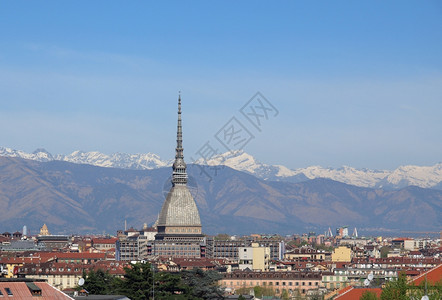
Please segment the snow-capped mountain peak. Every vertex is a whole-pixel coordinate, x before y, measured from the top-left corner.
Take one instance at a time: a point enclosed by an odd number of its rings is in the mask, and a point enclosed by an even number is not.
[[[392,171],[383,170],[358,169],[348,166],[344,166],[340,168],[326,168],[319,166],[313,166],[296,169],[290,169],[281,165],[268,165],[260,162],[251,155],[241,150],[216,155],[208,161],[198,160],[194,163],[205,165],[224,165],[239,171],[247,172],[259,178],[267,180],[298,182],[318,178],[326,178],[349,184],[363,187],[396,189],[411,185],[427,188],[435,188],[442,189],[442,162],[432,166],[416,166],[412,165],[402,166]],[[174,160],[163,160],[157,155],[152,153],[136,154],[116,153],[109,155],[96,151],[87,152],[81,151],[75,151],[68,155],[52,155],[44,149],[38,149],[32,153],[27,153],[23,151],[0,147],[0,156],[17,157],[44,162],[55,160],[81,164],[89,164],[102,167],[107,167],[144,170],[170,166]]]

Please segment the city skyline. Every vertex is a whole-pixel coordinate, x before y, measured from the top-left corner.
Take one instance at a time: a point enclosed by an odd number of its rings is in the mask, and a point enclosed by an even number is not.
[[[178,90],[182,92],[185,108],[185,157],[191,157],[233,117],[238,118],[255,137],[243,149],[261,161],[270,164],[282,164],[292,169],[314,165],[337,167],[344,165],[360,168],[392,170],[401,165],[433,165],[441,161],[442,140],[439,135],[442,129],[439,113],[442,109],[441,97],[442,8],[436,0],[417,3],[390,2],[338,3],[298,3],[282,2],[272,6],[262,2],[243,2],[234,4],[194,2],[190,5],[177,2],[124,4],[99,2],[89,3],[87,7],[49,1],[22,7],[13,2],[1,4],[0,23],[4,29],[0,53],[1,102],[0,119],[2,146],[31,152],[37,148],[44,148],[53,153],[68,154],[76,150],[131,153],[155,153],[166,159],[173,158],[174,110]],[[264,123],[260,132],[241,116],[240,110],[259,90],[280,113]]]

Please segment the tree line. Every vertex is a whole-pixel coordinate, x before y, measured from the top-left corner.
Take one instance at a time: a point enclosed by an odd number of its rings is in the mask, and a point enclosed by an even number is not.
[[[373,292],[368,291],[363,294],[360,298],[360,300],[421,300],[424,295],[428,296],[429,300],[442,300],[442,279],[435,283],[427,283],[427,286],[425,286],[425,281],[422,282],[417,286],[412,283],[408,283],[405,273],[400,273],[397,280],[389,281],[386,283],[381,293],[380,298]]]
[[[133,300],[150,299],[168,299],[173,300],[188,299],[192,300],[219,299],[223,299],[224,290],[217,285],[218,280],[222,279],[222,275],[215,271],[204,271],[200,269],[196,269],[174,273],[166,272],[154,272],[153,267],[150,263],[136,263],[124,268],[125,273],[123,278],[115,277],[101,269],[93,270],[83,274],[85,281],[83,286],[76,289],[85,289],[90,295],[123,295]]]

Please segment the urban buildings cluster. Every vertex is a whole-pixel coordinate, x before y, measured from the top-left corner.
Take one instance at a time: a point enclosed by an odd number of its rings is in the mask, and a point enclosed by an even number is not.
[[[331,236],[317,235],[312,232],[300,235],[285,236],[271,235],[229,236],[225,234],[214,236],[203,236],[201,244],[193,249],[183,241],[173,254],[155,255],[155,238],[158,233],[158,228],[144,226],[140,231],[133,228],[119,231],[115,236],[74,236],[52,235],[44,231],[48,228],[44,225],[40,234],[33,236],[23,236],[21,232],[0,234],[0,269],[2,278],[24,278],[34,280],[43,280],[57,289],[71,292],[78,285],[79,279],[91,270],[102,270],[119,277],[124,277],[124,267],[138,261],[149,261],[157,271],[174,272],[196,268],[207,270],[215,270],[223,274],[223,279],[218,282],[225,290],[228,295],[242,292],[250,293],[255,286],[271,289],[275,296],[292,295],[305,296],[319,294],[330,299],[348,287],[363,288],[379,288],[384,282],[395,279],[403,272],[412,280],[427,272],[435,272],[442,279],[442,250],[440,238],[402,238]],[[368,287],[364,287],[364,280],[368,278],[373,273],[373,283]]]
[[[287,236],[254,234],[249,236],[232,236],[225,234],[204,236],[197,206],[187,186],[186,166],[183,155],[181,113],[181,98],[178,102],[177,142],[175,160],[173,164],[172,186],[166,198],[157,221],[150,227],[145,224],[142,229],[126,228],[118,231],[115,236],[79,236],[51,235],[46,225],[42,225],[39,235],[29,236],[25,227],[22,232],[0,234],[0,269],[2,277],[30,280],[25,288],[31,293],[43,293],[43,287],[38,285],[43,281],[59,290],[72,291],[88,271],[101,269],[114,276],[124,277],[124,267],[138,261],[149,261],[158,272],[176,272],[196,268],[219,271],[224,277],[217,283],[224,288],[226,296],[240,293],[253,294],[256,287],[270,291],[273,296],[286,299],[319,295],[325,299],[350,299],[365,289],[378,293],[383,283],[396,279],[402,272],[411,280],[422,280],[423,276],[429,280],[438,281],[442,278],[442,255],[441,238],[405,238],[359,237],[356,229],[350,234],[346,226],[337,229],[333,235],[331,228],[324,234],[309,233]],[[0,295],[14,293],[12,281],[0,282]]]

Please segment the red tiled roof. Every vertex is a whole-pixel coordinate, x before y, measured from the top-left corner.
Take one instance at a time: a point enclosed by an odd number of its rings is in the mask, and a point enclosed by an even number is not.
[[[22,274],[33,275],[81,275],[84,269],[87,271],[92,269],[95,270],[102,269],[100,270],[107,271],[113,275],[124,275],[124,266],[127,265],[120,262],[106,261],[99,261],[99,262],[92,264],[61,263],[52,262],[40,264],[26,264],[19,268],[18,273]]]
[[[353,288],[352,286],[348,286],[344,288],[339,291],[338,290],[338,295],[340,295],[348,291]]]
[[[306,265],[311,263],[307,261],[281,261],[278,263],[285,265],[290,265],[295,268],[302,268],[302,269],[306,268]]]
[[[339,269],[347,267],[347,266],[351,264],[348,262],[334,262],[331,264],[335,264],[336,268]]]
[[[125,274],[125,272],[124,267],[130,265],[127,263],[120,262],[104,261],[100,261],[94,265],[94,270],[96,271],[99,269],[110,272],[109,273],[109,274],[114,275],[119,275],[121,276]]]
[[[10,239],[11,238],[7,237],[0,235],[0,242],[3,242],[10,241]]]
[[[99,244],[115,244],[118,239],[116,238],[95,238],[91,240],[94,245]]]
[[[442,279],[442,264],[439,264],[439,265],[428,271],[418,276],[411,281],[413,283],[416,285],[419,285],[420,283],[425,281],[425,277],[427,280],[427,281],[433,283],[433,284],[441,281]]]
[[[205,258],[195,259],[179,258],[175,258],[174,257],[173,262],[182,267],[213,267],[216,265],[209,259]]]
[[[54,253],[55,257],[59,258],[60,259],[104,259],[106,255],[104,254],[106,253],[97,253],[81,252],[63,253],[59,252],[61,253]]]
[[[48,299],[74,299],[54,288],[45,282],[34,282],[34,284],[38,286],[42,290],[42,295],[37,297],[32,295],[28,287],[25,282],[11,282],[5,281],[7,282],[0,282],[0,290],[4,296],[8,299],[29,299],[29,300],[38,298],[43,300]],[[9,288],[13,295],[9,297],[4,288]]]
[[[0,263],[3,264],[18,264],[39,263],[46,262],[50,259],[48,258],[43,258],[36,256],[38,257],[4,257],[0,258]]]
[[[416,276],[421,274],[422,273],[417,270],[410,269],[412,270],[406,270],[405,273],[407,276]]]
[[[380,297],[382,291],[381,288],[360,288],[348,287],[344,289],[343,289],[335,299],[344,300],[355,300],[360,299],[360,298],[364,293],[368,291],[373,292],[379,297]]]
[[[390,257],[388,258],[377,258],[373,260],[370,260],[370,262],[377,264],[421,264],[419,263],[426,264],[433,264],[437,265],[441,263],[442,262],[442,258],[432,257],[415,258],[409,257]],[[354,263],[365,263],[367,262],[366,258],[353,258],[352,261]]]
[[[79,252],[35,252],[32,257],[28,257],[24,258],[24,259],[32,259],[34,260],[41,259],[41,262],[43,262],[58,258],[59,259],[73,259],[77,260],[86,259],[105,259],[106,257],[106,253],[99,253]],[[29,263],[33,262],[34,261],[29,261]],[[16,258],[19,259],[23,259],[23,258]]]

